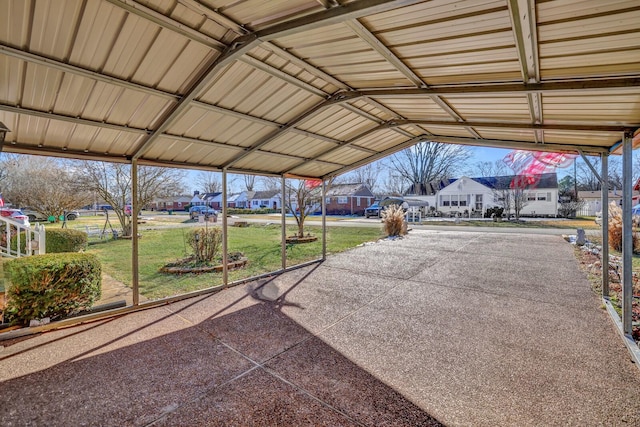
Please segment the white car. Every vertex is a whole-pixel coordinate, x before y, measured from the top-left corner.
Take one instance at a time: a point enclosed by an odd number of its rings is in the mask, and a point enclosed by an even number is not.
[[[27,215],[26,215],[21,211],[17,209],[1,208],[0,211],[0,216],[9,218],[17,222],[26,227],[30,227],[29,219]]]

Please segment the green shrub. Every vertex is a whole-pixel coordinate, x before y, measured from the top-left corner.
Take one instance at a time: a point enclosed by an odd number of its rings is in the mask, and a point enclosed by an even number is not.
[[[193,250],[196,262],[205,263],[213,261],[218,254],[219,253],[222,241],[222,229],[215,227],[206,229],[204,228],[197,228],[189,231],[186,236],[186,242]]]
[[[399,236],[407,234],[407,225],[404,218],[405,213],[401,206],[393,204],[383,210],[382,215],[382,220],[385,233],[389,236]]]
[[[55,228],[56,229],[48,228],[46,231],[46,253],[77,252],[81,250],[86,249],[88,236],[86,232],[79,230]]]
[[[90,308],[94,302],[101,297],[101,264],[95,255],[84,253],[62,253],[38,255],[14,259],[4,263],[4,269],[7,280],[7,306],[6,313],[11,322],[26,324],[32,319],[41,319],[47,317],[53,320]]]
[[[230,215],[236,215],[259,214],[265,214],[280,213],[280,209],[273,209],[267,208],[253,209],[232,208],[228,208],[226,212]]]

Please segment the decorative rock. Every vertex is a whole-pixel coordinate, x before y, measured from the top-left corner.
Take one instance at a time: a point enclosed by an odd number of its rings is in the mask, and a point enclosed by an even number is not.
[[[586,234],[583,228],[578,228],[577,231],[576,245],[581,246],[585,245],[586,241]]]

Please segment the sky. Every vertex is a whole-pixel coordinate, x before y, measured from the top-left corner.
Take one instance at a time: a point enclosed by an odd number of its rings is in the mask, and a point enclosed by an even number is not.
[[[494,162],[502,159],[513,150],[511,149],[504,149],[481,147],[473,147],[467,147],[472,154],[469,164],[470,166],[476,163],[483,162]],[[238,192],[243,190],[244,184],[241,178],[236,179],[230,178],[228,184],[231,192]],[[199,171],[187,171],[187,177],[188,187],[194,187],[196,182]],[[573,167],[571,166],[567,168],[558,168],[556,171],[558,175],[558,179],[562,179],[565,175],[573,174]],[[187,188],[191,194],[198,188]]]

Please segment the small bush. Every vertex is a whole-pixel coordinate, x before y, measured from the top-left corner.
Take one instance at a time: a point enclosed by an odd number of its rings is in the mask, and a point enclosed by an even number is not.
[[[255,209],[231,208],[227,208],[227,215],[236,215],[259,214],[265,214],[280,213],[280,209],[275,209],[265,208]]]
[[[49,254],[18,258],[4,263],[4,270],[9,283],[7,287],[7,306],[6,313],[11,322],[26,324],[32,319],[41,319],[47,317],[53,320],[90,308],[94,302],[101,297],[101,264],[95,255],[83,253],[61,253],[59,254]]]
[[[220,251],[222,240],[222,230],[219,228],[197,228],[189,231],[186,236],[186,242],[192,249],[197,263],[205,263],[213,261]]]
[[[399,236],[407,234],[407,225],[404,218],[404,211],[399,205],[392,204],[383,210],[382,215],[382,220],[385,233],[389,236]]]
[[[622,215],[622,209],[613,201],[609,206],[608,234],[610,247],[617,251],[622,251],[622,238],[623,234],[622,227],[623,222]],[[632,240],[633,252],[636,253],[640,252],[640,237],[637,232],[632,232]],[[636,222],[634,217],[634,223]],[[634,226],[638,226],[635,223]]]
[[[50,229],[46,229],[46,253],[77,252],[87,248],[87,233],[83,231],[70,229],[62,229],[58,228],[54,229],[48,228]]]

